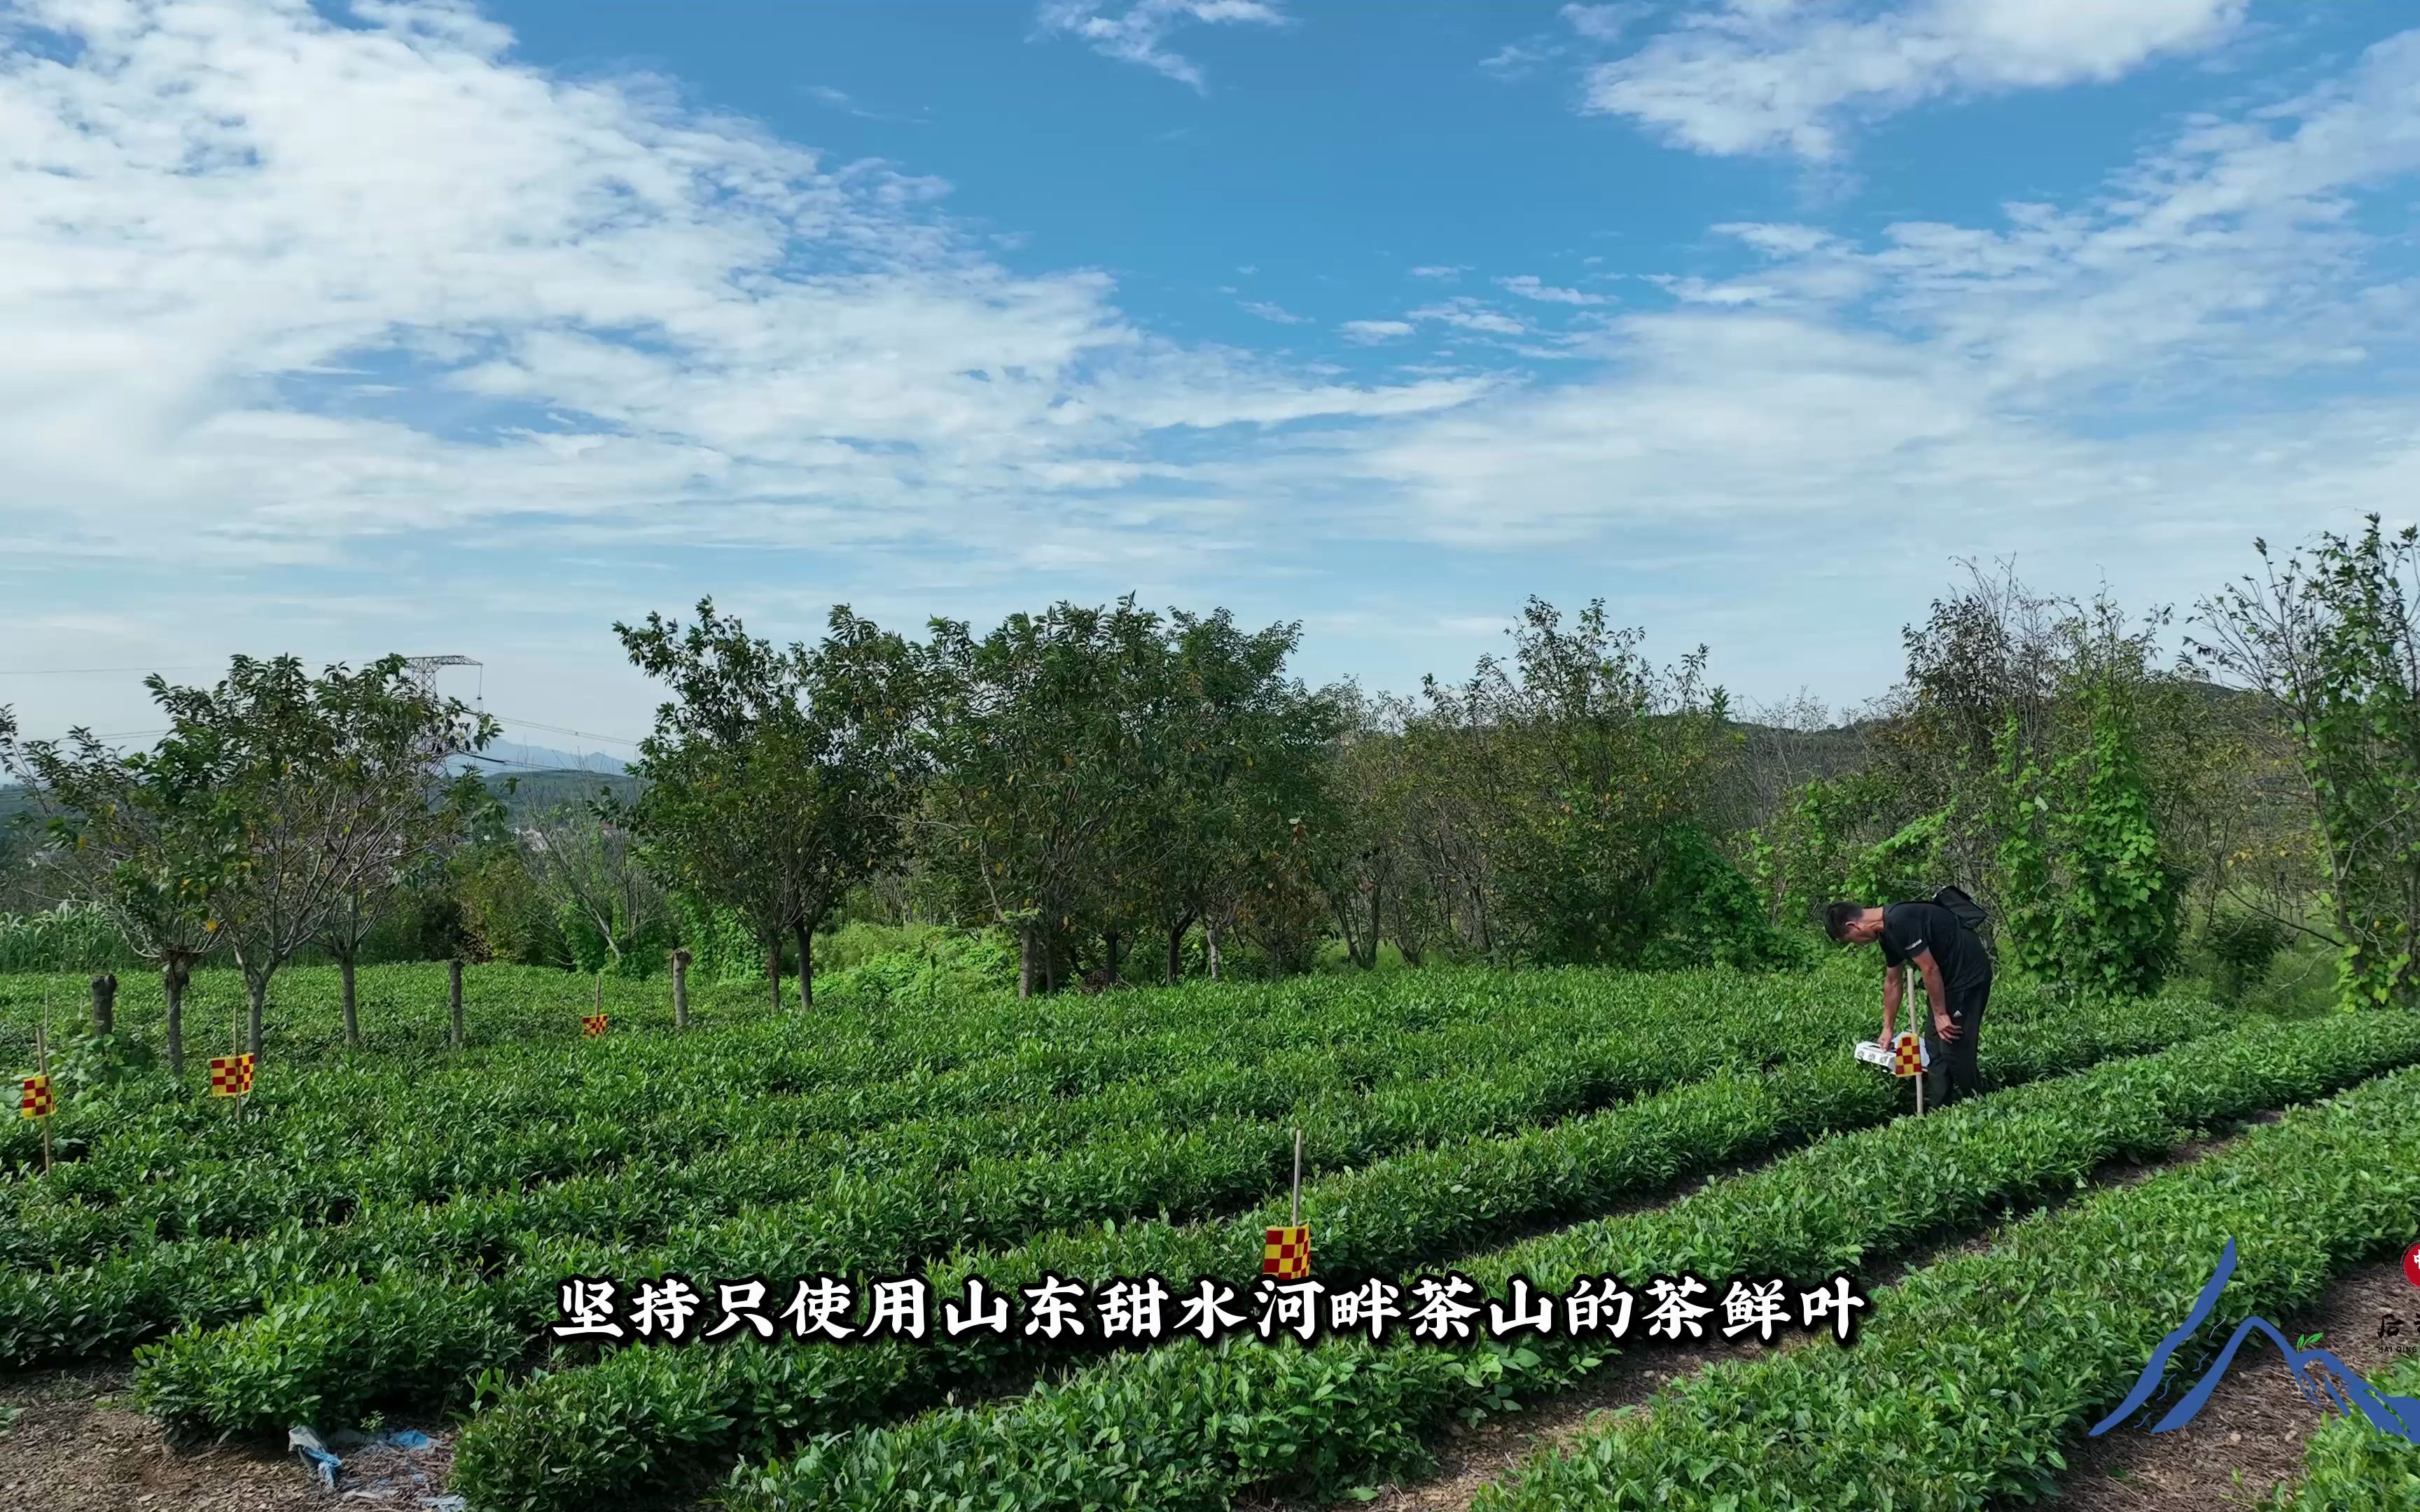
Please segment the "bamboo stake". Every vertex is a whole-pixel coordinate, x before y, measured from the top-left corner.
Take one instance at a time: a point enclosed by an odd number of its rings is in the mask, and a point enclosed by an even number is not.
[[[48,1087],[47,1034],[48,996],[46,992],[43,1024],[38,1026],[37,1040],[39,1072],[44,1079],[44,1085]],[[51,1117],[41,1118],[43,1154],[43,1169],[46,1177],[50,1174],[53,1161],[51,1133]],[[51,1094],[55,1108],[55,1089]]]
[[[1295,1134],[1292,1215],[1291,1227],[1300,1227],[1299,1211],[1299,1198],[1301,1173],[1302,1132],[1296,1127]]]

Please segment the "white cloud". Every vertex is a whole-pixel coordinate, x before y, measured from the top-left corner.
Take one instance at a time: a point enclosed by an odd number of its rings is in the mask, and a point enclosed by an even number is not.
[[[1481,60],[1479,66],[1482,70],[1507,81],[1524,76],[1535,67],[1560,54],[1562,48],[1538,39],[1505,44],[1495,54]]]
[[[1805,226],[1732,224],[1721,229],[1768,260],[1751,275],[1659,279],[1684,302],[1665,313],[1622,316],[1574,333],[1573,349],[1601,364],[1583,378],[1523,384],[1455,410],[1357,429],[1355,441],[1303,456],[1298,475],[1256,473],[1257,487],[1297,494],[1320,478],[1369,530],[1414,533],[1543,573],[1576,556],[1625,567],[1650,553],[1711,560],[1677,580],[1669,611],[1650,617],[1659,635],[1709,633],[1776,682],[1838,675],[1796,651],[1807,624],[1871,644],[1879,685],[1897,652],[1889,633],[1943,579],[1952,555],[2013,555],[2038,582],[2088,594],[2102,574],[2129,603],[2190,603],[2244,569],[2251,537],[2290,540],[2373,510],[2404,516],[2420,476],[2420,398],[2407,378],[2420,332],[2420,281],[2379,264],[2402,255],[2387,218],[2361,232],[2367,198],[2390,212],[2420,169],[2420,32],[2375,46],[2341,79],[2243,120],[2197,119],[2092,195],[2063,206],[2011,205],[1986,224],[1903,223],[1865,242]],[[1937,531],[1877,532],[1871,521],[1908,508],[1935,511]],[[1909,585],[1904,611],[1875,606],[1892,583]]]
[[[1457,266],[1442,265],[1424,265],[1412,268],[1408,270],[1411,276],[1426,279],[1448,281],[1458,278],[1465,270]]]
[[[1094,0],[1044,0],[1035,18],[1044,30],[1067,33],[1084,40],[1103,55],[1144,66],[1202,91],[1207,86],[1199,67],[1164,45],[1170,34],[1187,23],[1245,23],[1273,26],[1290,25],[1292,19],[1274,0],[1132,0],[1122,8]]]
[[[2420,471],[2420,398],[2410,390],[2420,300],[2397,219],[2420,162],[2420,37],[2397,38],[2306,94],[2238,116],[2195,117],[2099,190],[1956,219],[1931,208],[1878,231],[1744,220],[1670,255],[1650,314],[1531,302],[1453,301],[1337,328],[1338,339],[1422,361],[1388,383],[1155,336],[1100,273],[1014,272],[946,214],[942,186],[883,164],[834,162],[629,81],[565,81],[512,60],[504,35],[452,6],[365,11],[360,26],[323,24],[298,0],[19,0],[28,23],[60,28],[67,45],[0,54],[0,600],[25,611],[14,666],[206,661],[230,648],[341,656],[458,648],[489,657],[490,702],[520,716],[596,730],[594,700],[643,719],[653,696],[600,646],[602,619],[698,595],[804,630],[836,599],[905,626],[938,609],[979,620],[1047,594],[1122,592],[1292,619],[1307,579],[1377,625],[1487,609],[1460,578],[1353,577],[1351,542],[1405,538],[1467,548],[1394,558],[1488,568],[1506,592],[1608,580],[1667,643],[1706,636],[1776,687],[1837,677],[1841,638],[1873,644],[1870,693],[1952,553],[2019,553],[2087,592],[2102,567],[2131,602],[2189,598],[2243,568],[2246,540],[2409,507]],[[1392,687],[1423,670],[1384,636],[1341,665]],[[62,618],[98,603],[114,611],[98,651]],[[1938,531],[1881,535],[1872,520],[1933,508]],[[516,675],[545,702],[509,704],[496,689]]]
[[[1587,76],[1587,108],[1630,116],[1678,145],[1716,155],[1784,150],[1816,162],[1838,156],[1844,129],[1859,117],[1890,113],[1936,95],[1971,96],[2112,80],[2149,62],[2209,49],[2242,26],[2250,0],[2133,0],[2119,7],[2098,0],[1919,0],[1873,17],[1841,0],[1730,0],[1721,9],[1691,16],[1630,56],[1596,65]]]
[[[1258,301],[1241,302],[1239,307],[1248,313],[1264,319],[1281,324],[1296,324],[1305,323],[1308,317],[1295,314],[1273,302]]]
[[[1569,4],[1562,7],[1559,14],[1576,35],[1591,41],[1609,43],[1618,40],[1653,8],[1642,0],[1627,0],[1623,3],[1588,5]]]
[[[1647,279],[1684,303],[1738,306],[1769,302],[1782,297],[1785,291],[1778,285],[1714,281],[1696,276],[1658,275],[1646,275]]]
[[[1607,302],[1606,297],[1577,290],[1545,285],[1534,275],[1519,275],[1497,279],[1497,284],[1511,292],[1532,301],[1577,305],[1593,305]]]
[[[1832,234],[1818,227],[1797,224],[1745,223],[1730,223],[1714,224],[1711,229],[1718,234],[1733,236],[1758,250],[1776,255],[1804,255],[1834,243]]]
[[[1618,40],[1653,8],[1643,0],[1624,0],[1621,3],[1590,5],[1567,4],[1558,13],[1584,50],[1591,53]],[[1526,76],[1538,66],[1562,56],[1574,50],[1572,45],[1552,32],[1540,32],[1505,45],[1480,64],[1481,69],[1507,81]]]
[[[1633,555],[1637,542],[1725,540],[1719,612],[1700,597],[1656,620],[1658,633],[1714,633],[1775,678],[1835,675],[1792,651],[1793,624],[1865,637],[1877,585],[1939,583],[1952,555],[2016,555],[2037,582],[2088,593],[2102,573],[2130,603],[2188,603],[2243,569],[2252,535],[2289,538],[2372,509],[2403,513],[2420,476],[2420,400],[2407,387],[2312,402],[2298,380],[2359,342],[2409,355],[2420,332],[2420,288],[2365,270],[2372,247],[2345,224],[2352,196],[2420,172],[2420,33],[2375,47],[2350,76],[2256,122],[2197,124],[2114,180],[2106,196],[2068,208],[2009,206],[2001,226],[1902,224],[1868,247],[1799,226],[1726,226],[1773,261],[1750,280],[1664,280],[1694,304],[1613,321],[1580,345],[1607,365],[1589,380],[1511,390],[1450,414],[1383,426],[1377,441],[1319,461],[1327,475],[1389,501],[1399,525],[1470,550],[1569,554],[1579,543]],[[1869,520],[1903,505],[1938,506],[1938,532],[1876,533]],[[1879,683],[1896,648],[1871,633]]]
[[[1425,306],[1406,313],[1412,321],[1430,321],[1481,333],[1512,336],[1525,334],[1529,329],[1518,320],[1466,298],[1458,298],[1448,301]]]
[[[926,117],[898,114],[868,108],[845,91],[830,85],[815,85],[803,86],[800,92],[820,103],[858,118],[894,123],[922,123]]]
[[[0,39],[0,454],[9,457],[0,534],[36,542],[19,560],[335,561],[373,535],[514,517],[635,524],[677,517],[699,537],[859,530],[880,539],[956,538],[968,511],[1001,517],[1095,459],[1128,460],[1151,437],[1458,401],[1477,385],[1363,390],[1280,369],[1240,351],[1178,348],[1134,327],[1099,274],[1018,275],[997,265],[938,209],[944,186],[876,163],[835,164],[731,120],[686,112],[644,81],[564,81],[509,60],[507,33],[450,4],[362,6],[353,26],[328,23],[301,0],[23,0],[22,18],[70,44],[46,55],[19,33]]]

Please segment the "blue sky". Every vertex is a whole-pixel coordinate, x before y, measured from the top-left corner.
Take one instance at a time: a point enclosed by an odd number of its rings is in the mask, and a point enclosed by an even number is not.
[[[391,649],[479,656],[488,705],[524,724],[636,735],[654,698],[617,657],[608,624],[712,594],[766,634],[808,637],[835,600],[899,625],[1116,595],[1306,623],[1302,671],[1399,688],[1466,671],[1532,592],[1573,607],[1600,594],[1666,658],[1709,642],[1716,675],[1752,704],[1807,689],[1835,705],[1879,694],[1897,674],[1900,631],[1970,558],[2008,558],[2042,587],[2184,605],[2253,564],[2249,542],[2409,512],[2420,464],[2412,202],[2420,158],[2420,33],[2397,33],[2399,7],[2218,0],[1741,0],[1685,6],[1187,0],[813,4],[0,0],[0,694],[36,733],[149,724],[135,676],[59,669],[206,666],[237,650],[355,659]]]

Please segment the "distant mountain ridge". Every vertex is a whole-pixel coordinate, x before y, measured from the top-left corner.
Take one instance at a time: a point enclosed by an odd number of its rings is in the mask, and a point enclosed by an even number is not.
[[[624,762],[600,752],[576,753],[556,748],[498,740],[474,756],[457,757],[450,764],[454,770],[473,769],[491,774],[517,771],[580,771],[619,775],[628,770]]]

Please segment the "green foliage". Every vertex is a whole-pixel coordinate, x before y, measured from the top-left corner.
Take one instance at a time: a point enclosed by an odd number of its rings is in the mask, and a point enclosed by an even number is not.
[[[1943,844],[1952,810],[1946,809],[1915,820],[1891,836],[1861,851],[1845,872],[1846,898],[1871,906],[1931,897],[1942,883],[1944,872]]]
[[[2046,770],[2021,748],[2013,720],[1999,740],[2002,786],[1998,800],[2000,937],[2013,964],[2088,995],[2137,995],[2156,990],[2175,964],[2180,941],[2183,882],[2163,855],[2131,714],[2118,702],[2119,687],[2103,678],[2084,692],[2072,724],[2061,728],[2071,747],[2058,752]]]
[[[1300,1349],[1182,1342],[1068,1374],[1009,1403],[933,1412],[902,1426],[814,1443],[784,1462],[736,1471],[727,1499],[743,1512],[949,1504],[963,1496],[1032,1512],[1087,1505],[1109,1486],[1154,1487],[1153,1504],[1171,1510],[1230,1506],[1246,1489],[1274,1484],[1323,1497],[1419,1464],[1422,1437],[1463,1416],[1496,1410],[1579,1379],[1611,1350],[1605,1343],[1551,1337],[1439,1348],[1397,1336],[1383,1344],[1340,1337]],[[2338,1034],[2322,1026],[2251,1029],[1985,1098],[1940,1114],[1824,1140],[1753,1173],[1716,1180],[1667,1208],[1607,1218],[1459,1261],[1455,1267],[1497,1297],[1513,1275],[1558,1292],[1583,1275],[1783,1275],[1811,1286],[1842,1269],[1869,1270],[1943,1229],[2067,1192],[2105,1160],[2164,1152],[2182,1130],[2332,1091],[2381,1071],[2420,1062],[2420,1021],[2400,1017],[2371,1033]],[[2051,1019],[2007,1058],[2034,1074],[2075,1067],[2096,1054]],[[1752,1094],[1702,1119],[1676,1119],[1668,1137],[1720,1146],[1759,1104]],[[2342,1188],[2341,1163],[2350,1141],[2338,1137],[2307,1182]],[[2328,1211],[2334,1222],[2349,1198],[2364,1216],[2347,1234],[2366,1237],[2383,1208],[2347,1193]],[[1786,1358],[1854,1361],[1861,1352],[1815,1348]],[[2420,1199],[2420,1178],[2404,1176],[2387,1204]],[[1830,1067],[1843,1098],[1875,1086]],[[2021,1318],[1995,1330],[2012,1350],[2028,1340]],[[1763,1399],[1785,1415],[1801,1398],[1778,1392]],[[1877,1386],[1858,1399],[1868,1412],[1894,1397]],[[2396,1083],[2407,1115],[2419,1085]],[[1116,1433],[1082,1432],[1083,1423],[1117,1423]],[[1810,1493],[1794,1505],[1841,1505]],[[1790,1117],[1788,1097],[1762,1117]]]
[[[1661,672],[1640,654],[1641,634],[1613,629],[1599,600],[1566,625],[1552,605],[1531,599],[1510,658],[1482,657],[1468,683],[1450,688],[1430,678],[1414,744],[1422,766],[1453,785],[1480,856],[1486,922],[1483,949],[1492,958],[1546,964],[1630,964],[1672,953],[1683,935],[1736,910],[1735,868],[1709,865],[1696,831],[1716,759],[1725,746],[1726,694],[1705,683],[1703,647]],[[1718,895],[1700,903],[1687,889],[1696,883],[1714,887]]]
[[[2374,514],[2357,539],[2322,532],[2306,560],[2298,552],[2281,568],[2270,561],[2266,542],[2257,543],[2266,572],[2204,604],[2202,618],[2214,639],[2195,651],[2262,694],[2296,743],[2324,849],[2329,889],[2324,895],[2340,948],[2339,984],[2344,1001],[2364,1006],[2403,1001],[2420,982],[2420,528],[2407,527],[2388,539]]]
[[[2199,1336],[2219,1339],[2247,1315],[2286,1316],[2315,1302],[2331,1279],[2420,1224],[2420,1077],[2408,1071],[2248,1134],[2235,1148],[2137,1185],[2116,1187],[2055,1213],[2003,1230],[1990,1250],[1929,1266],[1875,1298],[1854,1350],[1807,1349],[1714,1369],[1666,1387],[1646,1414],[1619,1416],[1475,1501],[1483,1512],[1582,1512],[1652,1504],[1680,1508],[1818,1506],[1854,1512],[1916,1506],[1965,1512],[2055,1495],[2063,1445],[2119,1401],[2232,1239],[2240,1262]]]
[[[827,1004],[843,1003],[863,1011],[908,1007],[927,1009],[981,993],[1016,990],[1017,955],[1014,943],[997,932],[968,933],[926,930],[907,949],[873,955],[821,978],[817,990]]]
[[[133,963],[140,959],[129,947],[109,912],[99,903],[70,901],[44,911],[19,915],[0,914],[0,972],[91,972]]]
[[[1437,1134],[1481,1120],[1462,1135],[1369,1164],[1343,1129],[1312,1124],[1305,1141],[1346,1168],[1305,1186],[1303,1213],[1319,1236],[1320,1275],[1332,1285],[1473,1250],[1493,1234],[1598,1211],[1686,1175],[1892,1117],[1897,1089],[1837,1054],[1839,1042],[1869,1026],[1869,979],[1843,979],[1814,991],[1767,995],[1753,1006],[1710,997],[1698,1010],[1609,1022],[1586,1042],[1497,1065],[1484,1089],[1405,1087],[1405,1102],[1373,1094],[1361,1115],[1423,1106]],[[857,1427],[1047,1357],[1030,1345],[972,1341],[893,1349],[783,1350],[726,1362],[702,1358],[675,1370],[626,1352],[534,1384],[473,1428],[460,1448],[465,1481],[502,1504],[553,1507],[628,1485],[622,1478],[578,1479],[535,1446],[563,1443],[570,1424],[607,1425],[606,1443],[641,1439],[699,1458],[769,1432],[789,1436]],[[1044,1275],[1249,1274],[1263,1228],[1290,1211],[1280,1199],[1213,1225],[1111,1222],[1046,1235],[1023,1245],[956,1257],[927,1271],[940,1293],[954,1295],[969,1273],[1003,1287],[1031,1284]],[[1994,1057],[2006,1080],[2021,1080],[2148,1045],[2169,1044],[2209,1025],[2207,1005],[2175,1002],[2146,1012],[2116,1038],[2078,1043],[2062,1028],[2029,1026],[2018,999],[2013,1051]],[[1536,1119],[1550,1088],[1575,1084],[1648,1093],[1636,1102],[1507,1136],[1501,1127]],[[706,1439],[683,1442],[660,1424],[703,1413],[720,1425]],[[1120,1400],[1149,1434],[1165,1404]],[[1672,1088],[1677,1067],[1725,1068]],[[1750,980],[1709,972],[1695,980],[1704,989]],[[1778,1055],[1784,1069],[1768,1077],[1754,1069]],[[1309,1396],[1280,1417],[1315,1411]],[[2420,1024],[2405,1037],[2420,1058]],[[1283,1159],[1283,1124],[1271,1152]]]
[[[299,1423],[329,1427],[353,1426],[380,1405],[441,1406],[466,1401],[480,1372],[510,1363],[520,1352],[515,1337],[490,1314],[489,1294],[468,1284],[436,1285],[387,1278],[364,1283],[350,1280],[317,1287],[279,1301],[261,1314],[213,1335],[189,1329],[138,1350],[137,1401],[175,1428],[267,1433]],[[346,1368],[330,1370],[325,1360],[340,1353]],[[409,1292],[408,1305],[396,1305],[402,1292]]]
[[[145,1079],[154,1072],[158,1060],[148,1046],[125,1032],[97,1033],[88,1020],[82,1020],[51,1042],[50,1062],[54,1089],[63,1097],[82,1099],[104,1088]]]
[[[2275,959],[2288,942],[2285,925],[2269,915],[2231,911],[2212,919],[2204,932],[2204,945],[2219,967],[2219,992],[2226,1001],[2238,1002],[2265,980]]]
[[[2381,1432],[2359,1415],[2335,1415],[2313,1434],[2305,1448],[2305,1475],[2300,1484],[2278,1491],[2272,1504],[2285,1512],[2420,1512],[2420,1449],[2403,1437]],[[2420,1356],[2410,1356],[2368,1377],[2368,1384],[2381,1396],[2420,1396]]]
[[[814,931],[848,892],[896,852],[913,795],[914,754],[908,739],[920,711],[918,687],[904,641],[836,605],[820,643],[778,651],[701,599],[695,623],[686,627],[652,612],[644,625],[613,627],[634,665],[672,687],[630,772],[643,785],[634,800],[600,799],[597,813],[629,828],[642,841],[638,856],[667,889],[730,911],[744,920],[778,996],[778,966],[785,941],[809,953]],[[801,1006],[812,993],[812,976],[801,964]]]
[[[645,976],[662,967],[675,924],[664,894],[645,868],[642,852],[630,832],[599,813],[577,810],[557,810],[538,814],[517,838],[518,857],[534,882],[539,899],[551,913],[563,952],[556,962],[582,972]]]
[[[1656,934],[1640,952],[1641,965],[1669,968],[1703,963],[1751,970],[1804,962],[1802,953],[1792,949],[1789,937],[1773,926],[1755,885],[1695,824],[1673,825],[1664,837],[1665,850],[1649,899],[1650,915],[1656,920]]]
[[[1118,767],[1136,786],[1116,808],[1096,846],[1082,907],[1096,930],[1124,929],[1157,959],[1137,964],[1167,972],[1166,941],[1196,923],[1235,914],[1280,972],[1306,969],[1363,847],[1353,833],[1334,749],[1344,713],[1339,697],[1308,692],[1285,669],[1301,638],[1299,624],[1275,625],[1247,635],[1223,609],[1205,617],[1175,609],[1129,666],[1128,745]]]
[[[1765,901],[1768,919],[1778,928],[1796,928],[1814,923],[1825,903],[1854,895],[1877,903],[1914,895],[1891,892],[1878,882],[1870,891],[1854,891],[1849,878],[1857,856],[1852,841],[1859,823],[1874,806],[1866,782],[1854,775],[1837,779],[1811,779],[1790,792],[1775,822],[1751,833],[1746,843],[1749,872]],[[1937,875],[1937,865],[1927,863],[1925,875]]]
[[[566,955],[554,917],[546,906],[526,867],[508,844],[466,847],[448,861],[448,890],[458,908],[469,959],[516,964],[535,965],[559,962]]]
[[[667,895],[675,920],[674,934],[678,945],[691,951],[690,980],[736,982],[761,978],[765,958],[747,918],[736,908],[711,902],[687,889],[674,888]]]

